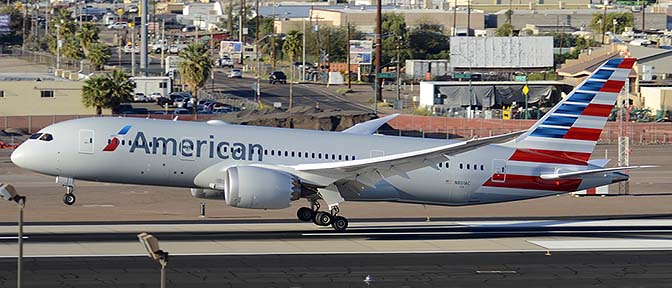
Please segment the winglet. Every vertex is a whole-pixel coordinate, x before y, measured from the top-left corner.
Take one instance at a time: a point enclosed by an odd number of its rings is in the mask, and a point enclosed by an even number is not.
[[[393,114],[380,118],[371,120],[357,124],[341,132],[343,133],[354,134],[366,135],[370,135],[374,133],[384,124],[400,115],[401,114]]]

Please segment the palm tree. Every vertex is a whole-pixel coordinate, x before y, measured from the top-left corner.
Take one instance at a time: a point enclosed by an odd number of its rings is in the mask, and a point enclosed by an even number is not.
[[[85,54],[88,55],[91,45],[97,42],[99,38],[99,30],[96,26],[89,24],[84,24],[81,29],[77,34],[77,37]]]
[[[203,86],[207,80],[212,68],[212,63],[207,50],[204,44],[199,42],[197,42],[189,45],[184,49],[180,51],[179,55],[182,61],[178,64],[178,69],[181,79],[191,88],[193,96],[198,103],[198,89]],[[197,107],[194,107],[193,112],[195,116],[197,111]]]
[[[82,101],[85,107],[95,107],[96,111],[96,115],[102,115],[102,108],[107,108],[109,103],[107,95],[108,91],[107,82],[104,76],[95,76],[86,80],[82,89]]]
[[[107,82],[107,86],[109,90],[108,96],[110,100],[110,108],[116,108],[119,104],[133,101],[133,93],[136,86],[136,83],[130,79],[129,75],[120,69],[115,69],[110,73],[106,74],[105,79]]]
[[[296,55],[300,52],[302,45],[302,33],[296,30],[293,30],[288,32],[284,40],[283,46],[283,50],[289,55],[291,67],[295,67],[293,65]],[[289,106],[290,110],[293,105],[293,91],[294,73],[290,73]]]
[[[111,54],[107,46],[104,44],[97,42],[91,44],[88,51],[87,58],[91,64],[95,65],[95,70],[99,70],[110,60]]]

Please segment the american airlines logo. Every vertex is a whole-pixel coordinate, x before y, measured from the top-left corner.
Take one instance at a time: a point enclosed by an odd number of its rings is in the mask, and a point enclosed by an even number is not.
[[[128,140],[129,149],[129,153],[142,153],[154,155],[165,155],[178,156],[183,159],[190,159],[206,157],[212,159],[216,158],[224,160],[228,159],[254,161],[263,161],[263,146],[260,144],[252,143],[248,144],[236,142],[219,141],[213,134],[206,140],[190,137],[186,137],[179,139],[168,137],[155,136],[151,137],[147,136],[142,132],[138,131],[135,136],[133,141]],[[103,150],[108,152],[116,150],[118,146],[126,144],[126,141],[122,142],[118,137],[114,136]],[[116,136],[127,134],[131,127],[127,124]]]

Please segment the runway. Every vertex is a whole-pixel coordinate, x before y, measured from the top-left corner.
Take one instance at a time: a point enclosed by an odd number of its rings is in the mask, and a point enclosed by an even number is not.
[[[564,252],[546,256],[541,253],[397,254],[303,255],[217,256],[179,256],[170,258],[167,271],[168,287],[668,287],[672,280],[671,252]],[[25,287],[159,287],[159,266],[147,257],[87,257],[83,258],[32,258],[26,260]],[[14,274],[4,268],[0,275],[0,287],[15,287]],[[0,267],[10,267],[15,263],[9,259],[0,259]]]

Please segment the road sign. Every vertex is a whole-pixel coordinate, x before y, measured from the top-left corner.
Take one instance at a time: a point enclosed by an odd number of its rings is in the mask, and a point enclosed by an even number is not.
[[[395,73],[391,72],[382,72],[377,74],[377,78],[384,79],[394,79],[395,77]]]
[[[522,89],[523,94],[526,96],[527,96],[529,92],[529,88],[528,85],[525,85]]]
[[[469,79],[471,76],[471,74],[469,73],[453,73],[452,78],[457,79]]]
[[[350,64],[371,64],[373,42],[369,40],[350,40],[349,46],[350,60]]]
[[[514,80],[517,81],[524,82],[522,81],[527,81],[527,77],[524,75],[518,75],[516,76],[515,76]]]

